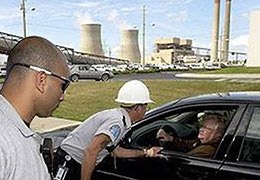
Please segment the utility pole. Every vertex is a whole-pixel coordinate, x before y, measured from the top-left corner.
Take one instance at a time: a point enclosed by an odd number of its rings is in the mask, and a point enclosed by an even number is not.
[[[143,59],[141,63],[142,64],[144,65],[145,63],[145,5],[143,5]]]
[[[111,48],[109,46],[109,61],[111,61]]]
[[[24,39],[26,36],[26,17],[25,4],[25,0],[22,0],[21,8],[23,16],[23,27]]]

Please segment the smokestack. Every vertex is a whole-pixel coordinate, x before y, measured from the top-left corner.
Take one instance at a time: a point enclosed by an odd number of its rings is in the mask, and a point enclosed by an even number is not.
[[[211,57],[211,61],[219,60],[218,59],[218,45],[219,29],[219,24],[220,8],[220,0],[215,0],[214,7],[215,11],[214,9],[214,24],[213,29],[212,40]]]
[[[259,31],[260,27],[260,10],[256,10],[256,11],[251,12],[250,19],[249,36],[248,51],[248,58],[246,64],[247,67],[260,67],[260,50],[259,52],[260,46],[260,35]]]
[[[104,55],[102,47],[101,38],[101,24],[82,24],[81,27],[81,48],[80,48],[82,52],[103,56]]]
[[[229,42],[230,28],[230,20],[231,4],[231,0],[226,0],[225,13],[224,29],[223,44],[223,49],[221,55],[222,53],[222,57],[221,59],[225,61],[229,60],[228,59]]]
[[[141,61],[141,56],[138,41],[138,30],[134,29],[131,29],[127,30],[122,30],[121,33],[121,38],[120,36],[121,41],[119,54],[119,58],[128,60],[133,63],[140,63]]]

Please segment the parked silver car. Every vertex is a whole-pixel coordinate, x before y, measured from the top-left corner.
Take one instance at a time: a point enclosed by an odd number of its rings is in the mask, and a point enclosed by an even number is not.
[[[106,81],[113,77],[114,76],[112,72],[106,71],[100,71],[89,65],[85,65],[86,64],[82,65],[71,65],[70,68],[70,78],[72,82],[76,82],[80,79],[92,79]]]

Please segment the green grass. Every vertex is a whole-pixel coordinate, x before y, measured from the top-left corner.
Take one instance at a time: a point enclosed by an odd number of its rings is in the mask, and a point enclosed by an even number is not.
[[[63,118],[71,119],[80,121],[84,120],[91,115],[102,110],[117,107],[117,103],[113,102],[116,97],[119,89],[124,83],[119,81],[105,82],[87,81],[85,82],[72,83],[66,92],[65,101],[61,103],[59,108],[54,112],[53,116]],[[151,98],[157,103],[150,106],[153,108],[161,105],[172,100],[182,97],[195,95],[207,93],[222,92],[233,91],[260,91],[260,83],[238,83],[222,82],[200,81],[167,81],[152,80],[148,81],[144,81],[150,89],[151,93]]]
[[[243,73],[252,74],[259,74],[260,72],[260,67],[235,67],[233,68],[223,68],[218,70],[206,71],[198,71],[198,73],[211,74],[239,74]]]

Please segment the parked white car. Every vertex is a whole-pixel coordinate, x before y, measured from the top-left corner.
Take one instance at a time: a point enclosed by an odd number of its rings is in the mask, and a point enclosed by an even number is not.
[[[186,65],[182,64],[175,64],[174,67],[175,69],[182,70],[187,70],[190,68]]]
[[[134,70],[144,70],[143,65],[138,63],[133,63],[135,64],[130,64],[129,67],[129,69]]]
[[[110,71],[118,72],[120,70],[115,66],[111,65],[107,65],[107,67],[109,70]]]
[[[173,68],[172,67],[172,66],[166,63],[160,63],[162,64],[158,64],[159,68],[159,69],[164,70]]]
[[[206,64],[205,65],[205,69],[210,70],[222,69],[221,68],[220,63],[208,63]]]
[[[116,66],[119,72],[122,72],[127,70],[128,65],[126,64],[121,64]]]
[[[194,70],[200,69],[204,69],[204,66],[201,64],[189,64],[189,68],[193,69]]]
[[[107,64],[94,64],[96,65],[92,65],[92,67],[99,71],[112,71],[108,66]]]

